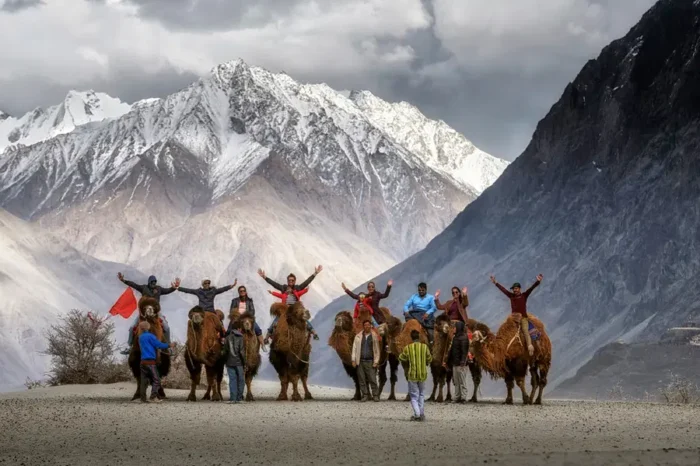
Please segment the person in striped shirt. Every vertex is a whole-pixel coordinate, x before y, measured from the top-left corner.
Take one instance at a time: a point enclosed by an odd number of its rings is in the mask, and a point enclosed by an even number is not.
[[[427,379],[427,366],[432,362],[432,356],[427,344],[420,343],[420,332],[414,329],[411,333],[412,343],[405,347],[403,351],[399,356],[400,361],[409,363],[409,369],[406,375],[411,403],[414,413],[410,420],[413,421],[425,421],[424,408],[424,396],[425,382]]]

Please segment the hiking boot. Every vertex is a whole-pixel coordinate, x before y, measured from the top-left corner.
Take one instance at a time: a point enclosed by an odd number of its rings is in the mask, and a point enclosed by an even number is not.
[[[457,399],[451,402],[454,404],[460,404],[464,402],[464,400],[460,398]]]
[[[418,421],[421,419],[417,416],[414,415],[408,420],[413,421]]]
[[[159,399],[161,398],[154,397],[152,398],[150,398],[149,402],[152,403],[160,403],[164,400]]]
[[[313,335],[313,339],[315,340],[319,340],[321,338],[317,335],[319,334],[314,333]]]

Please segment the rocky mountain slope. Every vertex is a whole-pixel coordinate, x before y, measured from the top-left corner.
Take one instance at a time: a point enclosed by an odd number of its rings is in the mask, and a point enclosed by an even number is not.
[[[538,125],[529,146],[492,185],[423,250],[377,277],[379,284],[394,278],[396,286],[387,302],[397,315],[419,281],[427,280],[431,291],[456,285],[470,286],[470,315],[496,327],[510,310],[507,300],[488,280],[489,273],[508,286],[516,280],[527,286],[542,272],[545,280],[529,299],[528,309],[546,323],[555,350],[549,388],[571,376],[602,346],[622,338],[630,342],[657,337],[667,328],[700,315],[700,291],[696,283],[700,270],[700,182],[699,131],[700,99],[700,2],[689,0],[661,0],[626,35],[603,49],[597,59],[589,61]],[[347,379],[337,368],[337,357],[324,345],[315,345],[312,379],[321,383]],[[345,296],[325,308],[314,320],[321,332],[330,332],[334,313],[353,304]]]
[[[445,227],[457,213],[499,175],[508,163],[483,153],[443,123],[432,123],[408,104],[390,105],[365,92],[361,105],[324,85],[300,84],[284,74],[274,74],[238,60],[215,67],[209,75],[165,99],[150,99],[134,103],[126,113],[104,111],[104,119],[76,126],[71,132],[55,135],[38,123],[37,136],[27,129],[35,119],[25,116],[20,139],[0,152],[0,206],[55,233],[78,250],[101,260],[127,264],[142,271],[168,277],[180,275],[185,286],[197,286],[205,276],[222,286],[235,280],[246,284],[263,308],[271,303],[265,283],[254,273],[259,266],[281,281],[291,270],[302,277],[321,262],[326,267],[306,299],[313,312],[339,294],[339,282],[357,283],[388,268],[418,250]],[[396,122],[412,123],[419,138],[410,140],[390,126]],[[100,96],[100,105],[85,101],[85,108],[106,108],[108,99]],[[61,109],[44,111],[52,115]]]
[[[100,261],[79,252],[60,239],[0,209],[0,293],[3,302],[0,318],[0,391],[20,386],[28,376],[34,380],[43,379],[50,359],[41,353],[46,349],[44,330],[57,321],[58,316],[72,309],[92,310],[99,314],[105,314],[125,287],[115,279],[116,272],[122,270],[135,281],[144,280],[144,276],[131,268],[118,264]],[[185,310],[186,304],[176,293],[163,298],[164,314],[172,321],[176,309]],[[127,321],[117,316],[115,321],[117,344],[126,343]],[[180,325],[174,330],[184,335],[186,328]],[[162,277],[162,281],[167,283],[167,277]]]

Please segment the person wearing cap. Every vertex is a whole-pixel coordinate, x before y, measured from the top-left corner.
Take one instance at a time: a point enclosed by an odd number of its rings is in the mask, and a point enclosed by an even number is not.
[[[427,294],[427,287],[426,283],[422,282],[418,284],[418,292],[409,298],[404,307],[404,315],[406,321],[413,319],[418,320],[428,333],[431,346],[434,339],[434,314],[437,309],[434,296]]]
[[[510,291],[496,281],[496,278],[492,275],[490,279],[510,300],[512,313],[521,315],[521,328],[526,338],[528,351],[531,357],[534,353],[534,348],[529,331],[529,322],[527,312],[527,299],[537,286],[539,286],[543,278],[543,274],[539,274],[534,284],[524,292],[521,292],[521,284],[517,282],[512,285]]]
[[[212,287],[210,279],[204,279],[202,282],[202,286],[198,289],[191,289],[178,286],[177,290],[181,292],[197,296],[199,300],[198,306],[207,312],[215,313],[214,301],[215,297],[230,290],[235,287],[237,283],[237,278],[232,285],[228,285],[220,288]]]
[[[142,297],[144,296],[153,298],[160,303],[160,297],[174,292],[180,284],[180,279],[176,277],[170,288],[164,288],[158,285],[156,277],[152,275],[148,277],[148,284],[140,285],[134,282],[125,279],[124,275],[121,272],[116,275],[121,282],[141,293]],[[138,314],[129,329],[128,338],[128,347],[120,352],[123,355],[128,355],[134,339],[134,330],[139,322]],[[163,314],[161,317],[166,343],[170,343],[170,332],[169,325]]]

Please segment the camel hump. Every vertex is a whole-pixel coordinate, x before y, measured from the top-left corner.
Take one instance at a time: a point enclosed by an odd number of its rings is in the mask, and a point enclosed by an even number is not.
[[[286,313],[287,305],[283,303],[273,303],[270,308],[270,315],[276,317],[280,317],[285,311]]]

